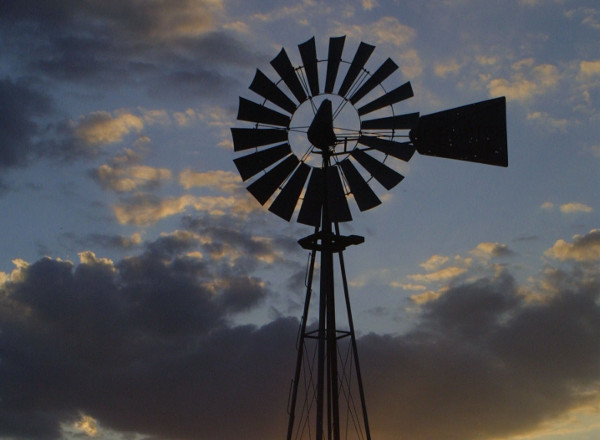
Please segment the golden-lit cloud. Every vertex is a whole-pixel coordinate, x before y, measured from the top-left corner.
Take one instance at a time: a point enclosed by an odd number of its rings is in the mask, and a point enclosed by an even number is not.
[[[149,125],[159,124],[164,125],[168,125],[171,121],[169,115],[167,111],[163,109],[157,109],[149,110],[141,109],[143,118],[145,122]]]
[[[430,272],[435,270],[447,263],[450,259],[449,257],[441,255],[434,255],[426,261],[420,264],[426,271]]]
[[[244,217],[248,214],[262,208],[255,200],[249,197],[221,196],[194,196],[188,194],[176,197],[160,198],[144,194],[140,194],[126,201],[121,202],[113,206],[113,211],[117,220],[121,224],[147,225],[153,224],[162,219],[182,213],[189,208],[215,216],[221,216],[227,213]]]
[[[96,111],[84,116],[75,124],[74,131],[75,136],[80,140],[89,145],[103,145],[122,141],[125,136],[131,133],[138,133],[143,129],[144,125],[143,119],[136,115],[125,111],[116,112],[114,115],[106,111]]]
[[[142,165],[130,165],[122,166],[107,164],[102,164],[94,173],[95,179],[105,188],[118,192],[123,192],[134,191],[141,187],[153,186],[171,179],[171,171],[164,168],[158,168]]]
[[[586,77],[600,76],[600,60],[588,61],[585,60],[580,62],[580,74]]]
[[[476,248],[470,251],[470,254],[482,259],[486,260],[494,257],[498,257],[509,256],[513,254],[507,245],[494,242],[483,242],[478,244]]]
[[[560,206],[560,212],[565,214],[582,213],[589,213],[593,211],[593,208],[588,205],[578,202],[570,202],[572,203],[567,203]]]
[[[73,428],[78,431],[90,437],[95,437],[98,433],[98,424],[96,420],[92,417],[88,415],[81,415],[81,418],[75,422],[74,421]]]
[[[526,120],[532,120],[540,123],[548,127],[552,130],[556,130],[564,132],[568,129],[569,121],[565,118],[555,118],[551,116],[545,112],[536,111],[527,113]]]
[[[88,250],[77,253],[80,259],[80,263],[89,265],[94,264],[98,264],[107,266],[114,267],[114,264],[112,260],[104,257],[98,258],[93,251]]]
[[[174,112],[173,117],[179,126],[188,126],[198,118],[196,111],[190,108],[182,112]]]
[[[416,274],[408,275],[408,278],[414,281],[424,283],[447,281],[458,276],[463,274],[467,272],[467,267],[452,266],[444,268],[424,274]]]
[[[215,170],[203,172],[197,172],[187,169],[180,173],[179,178],[180,185],[186,190],[195,187],[207,188],[222,191],[227,193],[231,193],[242,188],[241,179],[237,173],[220,170]]]
[[[527,58],[512,64],[512,72],[509,79],[503,78],[495,78],[490,80],[487,86],[491,96],[506,96],[508,100],[526,101],[538,95],[544,94],[556,87],[560,78],[560,75],[556,66],[549,64],[545,64],[535,65],[535,61],[531,58]]]
[[[422,291],[427,289],[426,285],[407,283],[401,283],[397,281],[393,281],[389,283],[389,286],[393,288],[400,288],[404,290],[417,291]]]
[[[434,65],[434,73],[438,76],[444,78],[450,74],[456,74],[461,70],[461,65],[456,59],[452,59],[445,62],[436,62]]]
[[[410,296],[411,301],[418,305],[423,305],[430,302],[434,301],[440,298],[443,294],[446,289],[442,289],[438,291],[429,291],[419,294],[415,294]]]
[[[545,202],[539,207],[542,209],[546,210],[550,210],[554,208],[554,204],[551,202]]]
[[[377,0],[362,0],[362,5],[363,9],[369,11],[379,6],[379,4]]]
[[[600,259],[600,229],[593,229],[588,234],[582,235],[574,235],[571,243],[561,239],[556,241],[552,248],[545,251],[544,255],[551,258],[562,261],[571,260],[582,262],[591,261],[595,261]]]

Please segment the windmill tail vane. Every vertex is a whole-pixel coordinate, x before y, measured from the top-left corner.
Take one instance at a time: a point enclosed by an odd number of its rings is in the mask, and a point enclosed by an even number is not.
[[[353,220],[348,198],[352,198],[359,211],[366,211],[381,204],[380,193],[396,186],[405,177],[389,165],[395,161],[408,162],[415,152],[424,155],[507,167],[506,105],[504,96],[426,115],[413,112],[399,113],[396,108],[414,95],[409,81],[391,89],[384,84],[399,67],[390,57],[371,73],[365,67],[376,46],[361,42],[350,60],[343,60],[345,36],[330,38],[326,59],[318,59],[314,37],[297,46],[302,64],[295,67],[284,48],[270,63],[279,78],[274,82],[258,68],[249,88],[254,94],[254,100],[240,97],[237,119],[251,126],[231,128],[235,154],[241,154],[234,162],[249,192],[270,211],[289,222],[297,212],[296,221],[314,228],[313,233],[299,240],[300,246],[310,252],[306,281],[306,294],[299,335],[297,359],[289,400],[288,440],[317,439],[371,439],[352,315],[343,252],[349,246],[361,244],[365,239],[359,235],[340,235],[339,223]],[[318,253],[320,257],[318,304],[311,309],[313,277]],[[344,323],[336,322],[336,302],[343,303]],[[341,280],[341,288],[335,293],[335,280]]]

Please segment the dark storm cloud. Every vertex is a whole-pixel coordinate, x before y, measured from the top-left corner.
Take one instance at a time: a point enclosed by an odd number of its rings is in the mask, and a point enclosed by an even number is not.
[[[518,293],[516,284],[508,274],[452,288],[438,300],[428,304],[424,312],[422,323],[409,334],[394,338],[369,336],[360,341],[367,365],[377,365],[377,371],[369,369],[368,384],[376,408],[374,424],[389,432],[401,432],[409,438],[479,439],[494,438],[528,431],[594,398],[597,381],[600,377],[600,309],[597,302],[600,291],[599,280],[581,282],[580,274],[561,273],[559,292],[545,302],[528,302]],[[379,377],[387,377],[385,383]]]
[[[2,80],[0,95],[3,104],[0,110],[0,168],[23,164],[31,154],[36,140],[39,155],[61,159],[74,159],[89,156],[98,152],[78,140],[69,121],[78,119],[79,115],[66,115],[63,95],[80,96],[83,103],[88,95],[100,99],[117,92],[121,98],[129,93],[136,97],[134,102],[116,104],[120,106],[154,105],[155,99],[161,99],[160,107],[197,105],[199,101],[215,100],[238,87],[237,79],[239,70],[255,65],[260,57],[246,43],[217,28],[215,16],[222,12],[220,2],[191,1],[167,2],[160,0],[134,1],[110,0],[99,2],[61,1],[27,1],[7,0],[0,5],[0,42],[3,48],[2,61],[12,80]],[[48,98],[23,83],[24,77],[30,83],[47,91]],[[35,121],[38,116],[47,116],[43,130]],[[50,110],[51,101],[61,104]]]
[[[26,3],[8,0],[0,9],[4,32],[0,32],[0,37],[8,43],[13,63],[29,73],[36,72],[54,79],[70,81],[95,79],[112,83],[127,81],[133,84],[150,77],[139,74],[159,75],[155,79],[165,78],[180,79],[188,75],[228,83],[228,79],[219,73],[226,65],[247,66],[255,64],[256,54],[242,42],[223,32],[216,31],[214,15],[220,11],[218,3],[188,0],[174,3],[156,0],[138,1],[109,0],[101,2],[87,2],[73,1],[57,2],[35,1]]]
[[[65,417],[58,407],[68,413],[82,408],[115,429],[151,432],[160,436],[192,438],[200,432],[208,437],[235,438],[244,425],[249,439],[277,433],[276,424],[263,414],[282,414],[287,379],[293,357],[290,348],[297,326],[294,320],[280,320],[259,329],[248,327],[228,328],[217,324],[222,312],[192,281],[207,269],[198,262],[177,258],[165,265],[164,259],[190,247],[186,239],[170,237],[157,243],[144,255],[119,263],[117,278],[111,266],[90,260],[74,268],[69,263],[42,260],[28,268],[22,280],[8,285],[9,296],[3,296],[2,375],[10,386],[4,387],[3,404],[10,409],[13,431],[4,432],[34,438],[33,427],[39,426],[38,438],[48,438],[57,427],[47,421]],[[581,390],[591,387],[598,378],[600,312],[596,303],[597,283],[583,285],[564,272],[560,278],[564,291],[542,304],[528,304],[517,294],[515,283],[508,275],[456,287],[425,308],[422,323],[411,333],[400,337],[368,336],[360,340],[374,425],[384,432],[401,432],[413,438],[487,438],[525,430],[582,402]],[[26,427],[15,426],[14,420],[32,420]],[[30,310],[28,317],[17,313],[22,306]],[[76,397],[62,389],[78,389]],[[21,411],[15,410],[15,401],[20,399]],[[32,404],[44,400],[44,409]],[[188,292],[192,285],[196,298]]]
[[[60,422],[75,421],[81,412],[95,417],[104,428],[147,433],[158,439],[237,438],[243,425],[245,439],[274,438],[284,434],[286,398],[293,367],[298,320],[282,318],[262,327],[227,325],[228,314],[254,308],[267,293],[261,280],[245,277],[206,261],[184,255],[199,244],[192,232],[177,232],[147,245],[145,252],[114,264],[84,253],[80,264],[43,259],[29,266],[0,289],[0,434],[23,438],[58,438]],[[369,335],[358,340],[374,437],[389,440],[400,435],[415,439],[487,439],[526,432],[591,400],[600,376],[600,276],[594,272],[583,274],[577,266],[571,271],[547,271],[556,290],[544,293],[544,301],[524,297],[508,272],[453,287],[437,300],[424,304],[420,322],[412,331],[399,336]]]
[[[125,259],[115,265],[84,252],[81,264],[43,259],[23,269],[20,275],[0,287],[0,435],[13,435],[19,438],[58,438],[60,423],[76,418],[80,409],[100,415],[107,425],[120,429],[132,429],[157,434],[169,432],[188,438],[200,428],[219,432],[231,407],[239,409],[242,418],[257,405],[245,400],[231,404],[237,387],[251,390],[266,398],[276,392],[258,388],[272,355],[283,359],[283,350],[268,330],[248,327],[230,329],[226,325],[229,314],[254,308],[268,293],[262,282],[252,277],[231,277],[200,260],[183,255],[197,243],[183,232],[151,243],[142,254]],[[179,414],[179,403],[193,403],[194,412]],[[277,333],[286,334],[291,323],[283,321],[270,327],[280,327]],[[265,334],[270,335],[269,344],[265,343]],[[212,414],[220,416],[219,423]]]

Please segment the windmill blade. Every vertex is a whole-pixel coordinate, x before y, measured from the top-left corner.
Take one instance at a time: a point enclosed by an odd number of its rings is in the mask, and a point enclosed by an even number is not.
[[[417,126],[419,119],[419,112],[388,117],[381,118],[363,121],[361,123],[361,130],[378,129],[411,129]]]
[[[311,226],[320,226],[321,216],[321,210],[323,202],[323,191],[324,171],[320,168],[313,168],[300,210],[297,220],[300,223]]]
[[[261,171],[267,168],[292,152],[289,143],[285,143],[277,146],[260,151],[235,159],[234,162],[244,182]]]
[[[378,182],[388,190],[392,188],[402,181],[404,177],[383,163],[374,158],[361,150],[355,149],[351,152],[351,156],[355,158]]]
[[[381,204],[380,200],[348,158],[342,160],[339,164],[346,179],[356,202],[360,210],[361,211],[365,211]]]
[[[331,37],[329,41],[328,58],[326,80],[324,92],[330,94],[334,91],[333,90],[339,67],[345,41],[345,36],[340,37]]]
[[[258,68],[255,75],[255,76],[249,88],[258,94],[291,114],[296,110],[296,104],[263,73]]]
[[[315,96],[319,94],[319,84],[318,75],[317,60],[315,39],[313,36],[311,39],[302,44],[298,45],[301,56],[312,96]]]
[[[302,162],[282,189],[269,208],[269,210],[285,220],[289,221],[291,218],[302,190],[307,179],[311,167]]]
[[[330,221],[335,222],[342,222],[351,221],[352,219],[347,200],[337,166],[331,166],[326,169],[327,194],[328,206],[328,210]]]
[[[455,159],[505,167],[508,165],[507,150],[506,117],[506,105],[504,96],[420,117],[417,127],[410,132],[410,137],[419,154]]]
[[[254,122],[284,127],[288,128],[291,120],[290,117],[271,109],[241,97],[239,99],[239,106],[237,118],[239,120]]]
[[[304,102],[307,98],[304,90],[285,50],[282,48],[280,52],[270,63],[283,80],[284,82],[300,103]]]
[[[361,42],[347,73],[339,90],[337,95],[345,96],[369,58],[376,47],[362,42]]]
[[[350,102],[354,105],[368,93],[380,84],[396,70],[398,69],[398,65],[389,58],[378,68],[378,69],[350,98]]]
[[[231,128],[234,146],[234,151],[239,151],[260,146],[287,141],[287,131],[283,129],[268,129],[246,128]]]
[[[290,155],[284,160],[246,188],[263,206],[266,202],[276,190],[298,165],[299,159],[294,155]]]
[[[382,108],[389,105],[396,103],[414,96],[410,82],[408,82],[389,92],[369,103],[363,106],[357,110],[358,114],[361,116]]]
[[[400,142],[384,139],[378,137],[362,135],[358,139],[359,144],[367,146],[404,161],[409,161],[415,151],[414,145],[410,142]]]

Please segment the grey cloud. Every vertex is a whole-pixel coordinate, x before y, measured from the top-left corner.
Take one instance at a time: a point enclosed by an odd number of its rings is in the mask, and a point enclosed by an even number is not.
[[[170,235],[149,245],[144,253],[112,265],[89,256],[80,264],[43,259],[23,270],[23,276],[5,284],[0,299],[0,409],[0,433],[21,438],[58,438],[58,423],[74,419],[80,411],[95,417],[102,426],[121,431],[142,432],[159,439],[238,438],[241,425],[248,440],[283,436],[286,420],[285,403],[295,357],[294,344],[299,321],[282,317],[262,327],[227,325],[227,313],[253,308],[266,293],[260,279],[241,276],[184,255],[195,243],[190,232]],[[541,302],[524,301],[516,281],[507,273],[452,287],[436,301],[425,304],[419,324],[408,333],[397,336],[371,334],[358,340],[374,436],[386,440],[402,435],[419,440],[434,438],[455,439],[489,439],[527,431],[586,402],[600,377],[600,280],[597,273],[582,276],[578,268],[570,272],[556,272],[552,281],[558,290]],[[217,296],[205,288],[215,277],[229,282],[216,284]]]
[[[583,283],[575,272],[563,275],[564,282],[559,293],[544,303],[527,303],[520,297],[515,282],[508,274],[452,288],[437,301],[427,304],[421,324],[408,334],[397,337],[368,336],[361,341],[362,351],[367,359],[368,382],[367,388],[376,408],[374,426],[379,425],[384,432],[401,432],[409,438],[481,439],[502,437],[535,429],[542,423],[578,407],[590,399],[583,390],[593,391],[599,376],[600,358],[600,309],[596,303],[599,292],[598,279],[593,287]],[[368,365],[377,365],[375,371]]]
[[[43,133],[44,127],[39,123],[39,118],[48,114],[51,110],[52,105],[49,98],[29,85],[21,81],[16,82],[8,78],[0,80],[0,120],[0,168],[6,168],[25,164],[33,155],[39,154],[39,145],[35,138]]]

